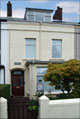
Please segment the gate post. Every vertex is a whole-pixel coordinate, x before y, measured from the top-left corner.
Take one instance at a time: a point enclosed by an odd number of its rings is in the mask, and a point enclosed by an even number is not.
[[[40,97],[39,100],[39,117],[37,118],[41,119],[45,119],[43,118],[48,119],[48,110],[49,98],[44,95]]]
[[[7,100],[5,98],[1,97],[0,100],[0,119],[8,119],[7,106]]]

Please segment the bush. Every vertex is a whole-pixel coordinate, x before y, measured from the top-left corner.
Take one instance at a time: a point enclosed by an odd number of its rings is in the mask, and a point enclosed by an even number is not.
[[[35,97],[35,99],[30,100],[28,104],[28,110],[32,112],[34,112],[34,113],[37,117],[38,114],[39,102],[38,100],[40,96],[41,97],[43,94],[43,92],[39,92],[34,95]]]
[[[10,84],[0,84],[0,97],[3,97],[7,99],[10,97]]]
[[[35,111],[33,112],[37,113],[38,107],[38,100],[35,100],[33,99],[29,101],[28,106],[28,110],[31,111]]]
[[[57,97],[59,99],[69,99],[74,97],[71,96],[66,95],[68,94],[58,94]]]
[[[46,96],[50,99],[48,100],[59,100],[66,99],[70,99],[75,98],[71,95],[69,96],[66,94],[57,94],[55,97],[52,95],[47,96],[49,95]]]

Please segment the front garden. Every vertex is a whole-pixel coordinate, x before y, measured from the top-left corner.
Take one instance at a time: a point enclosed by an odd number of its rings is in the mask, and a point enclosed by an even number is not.
[[[75,60],[71,60],[69,61],[68,61],[62,64],[48,64],[48,68],[47,72],[44,77],[44,81],[47,81],[45,82],[49,81],[51,86],[55,86],[55,89],[63,91],[62,92],[62,94],[56,94],[58,95],[51,94],[51,93],[50,91],[48,95],[45,95],[51,100],[69,99],[76,98],[80,98],[80,61]],[[34,96],[36,96],[35,100],[32,100],[30,101],[28,109],[31,111],[34,111],[37,115],[38,111],[38,106],[39,108],[38,101],[39,97],[43,95],[43,93],[38,93]]]

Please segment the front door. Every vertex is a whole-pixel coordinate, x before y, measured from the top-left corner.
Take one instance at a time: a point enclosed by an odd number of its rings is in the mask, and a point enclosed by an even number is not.
[[[12,90],[12,95],[15,96],[24,96],[24,72],[19,70],[16,70],[11,72],[11,76]]]

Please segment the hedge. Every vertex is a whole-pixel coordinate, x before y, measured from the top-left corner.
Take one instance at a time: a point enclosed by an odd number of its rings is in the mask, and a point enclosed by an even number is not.
[[[10,97],[10,84],[0,84],[0,97],[3,97],[7,99]]]

